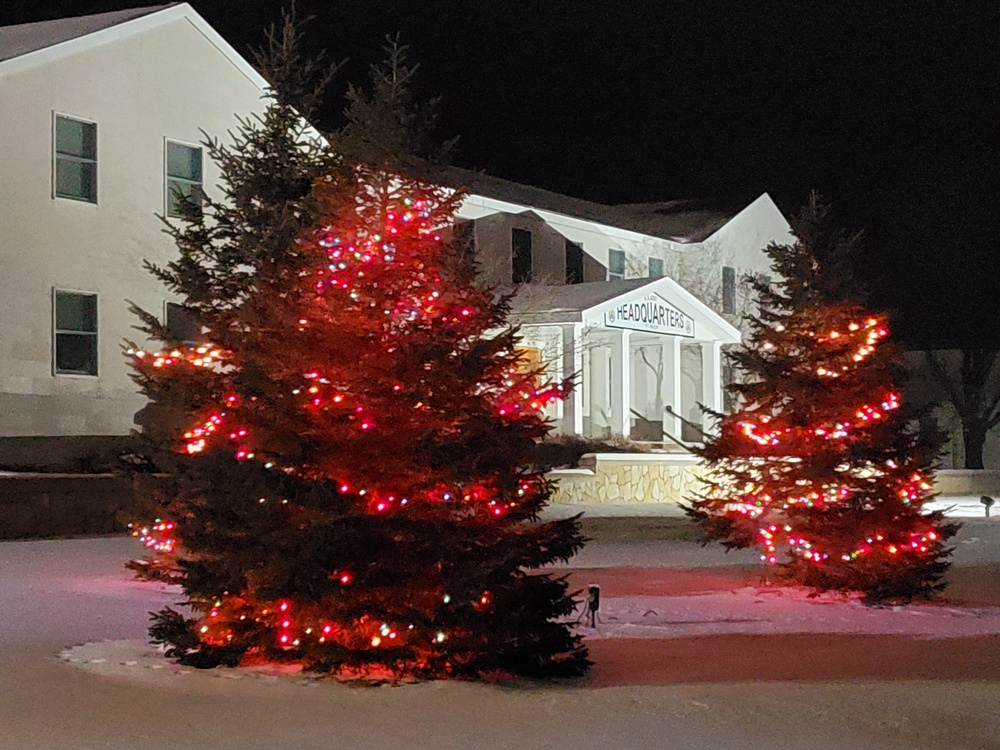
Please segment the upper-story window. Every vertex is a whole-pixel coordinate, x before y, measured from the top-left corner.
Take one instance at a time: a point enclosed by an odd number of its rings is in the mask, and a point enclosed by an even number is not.
[[[177,218],[183,216],[182,207],[186,199],[200,205],[202,198],[202,148],[168,140],[167,139],[165,161],[165,199],[167,216]]]
[[[723,266],[722,271],[722,312],[726,314],[735,314],[736,302],[736,273],[734,267]]]
[[[165,302],[165,326],[169,334],[176,340],[186,344],[197,344],[201,339],[202,334],[200,325],[194,316],[182,305],[171,302]]]
[[[55,197],[65,198],[93,203],[97,203],[97,127],[95,123],[57,114],[54,118],[53,180]]]
[[[648,278],[660,278],[664,276],[664,263],[663,259],[654,257],[648,257]]]
[[[93,293],[53,289],[54,374],[98,376],[98,318],[97,295]]]
[[[625,275],[625,255],[624,251],[611,249],[609,252],[609,260],[607,276],[609,280],[616,280],[624,279]]]
[[[528,230],[513,228],[511,237],[512,257],[512,282],[516,284],[530,282],[532,278],[532,233]]]
[[[584,282],[584,252],[581,245],[567,239],[565,245],[566,260],[565,267],[565,284],[576,284]]]

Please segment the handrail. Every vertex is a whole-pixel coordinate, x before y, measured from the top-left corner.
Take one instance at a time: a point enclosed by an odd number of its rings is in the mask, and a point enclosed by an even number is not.
[[[685,451],[691,454],[695,454],[695,451],[679,439],[674,436],[663,427],[661,422],[660,430],[663,437],[667,438],[677,445]],[[645,415],[639,413],[630,407],[629,412],[640,419],[646,419]]]
[[[680,420],[684,424],[695,430],[704,437],[712,437],[703,430],[702,426],[697,423],[691,421],[674,411],[670,405],[666,405],[665,408],[666,413]]]

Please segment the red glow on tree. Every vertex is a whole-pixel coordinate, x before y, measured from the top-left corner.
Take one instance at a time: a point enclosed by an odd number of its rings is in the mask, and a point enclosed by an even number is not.
[[[230,201],[209,205],[176,234],[182,258],[158,274],[184,297],[214,344],[198,354],[172,343],[167,355],[135,353],[136,378],[153,400],[152,415],[179,416],[168,434],[173,492],[166,507],[173,514],[182,583],[194,618],[168,610],[158,614],[151,633],[184,662],[204,666],[260,659],[295,662],[319,671],[472,677],[495,671],[540,675],[575,675],[587,668],[586,651],[563,618],[575,607],[565,582],[536,569],[571,556],[582,544],[577,520],[537,522],[552,488],[542,475],[528,469],[536,441],[548,433],[544,405],[562,397],[566,386],[547,383],[539,371],[523,372],[515,334],[506,323],[507,302],[472,284],[474,269],[447,240],[462,194],[435,186],[384,163],[348,162],[321,144],[302,149],[297,111],[274,103],[260,127],[246,126],[236,149],[211,149],[223,170]]]
[[[821,266],[835,268],[854,240],[829,228],[826,210],[813,199],[796,224],[796,244],[767,248],[775,270],[783,280],[774,285],[755,283],[762,304],[748,345],[731,356],[743,378],[732,389],[737,407],[719,420],[719,431],[700,451],[711,471],[712,489],[695,500],[689,512],[710,536],[731,547],[759,547],[762,559],[790,580],[822,590],[861,591],[871,600],[904,599],[932,594],[947,566],[945,543],[957,528],[922,507],[932,494],[933,465],[939,441],[914,429],[893,382],[900,372],[901,353],[886,342],[890,331],[881,316],[868,314],[853,298],[848,282]]]

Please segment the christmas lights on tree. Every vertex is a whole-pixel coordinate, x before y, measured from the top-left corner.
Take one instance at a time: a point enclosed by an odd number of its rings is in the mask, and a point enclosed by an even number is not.
[[[536,441],[549,431],[542,409],[567,391],[526,366],[518,354],[516,333],[506,324],[507,302],[470,283],[476,273],[449,240],[455,210],[464,196],[411,176],[391,156],[359,162],[348,148],[305,141],[301,115],[312,110],[286,90],[272,101],[261,123],[244,122],[234,146],[209,148],[222,171],[227,200],[190,208],[189,224],[174,231],[182,257],[156,273],[180,296],[212,342],[192,348],[170,340],[161,352],[131,351],[137,380],[149,396],[148,433],[165,447],[156,460],[169,474],[162,496],[163,520],[135,529],[150,549],[172,556],[193,617],[168,609],[156,615],[150,633],[184,663],[202,666],[275,660],[342,675],[472,678],[495,673],[562,676],[581,674],[589,664],[586,650],[566,619],[575,606],[564,579],[537,571],[546,564],[567,560],[583,545],[577,518],[543,523],[537,516],[552,491],[549,482],[528,467]],[[369,113],[411,106],[403,89],[379,97],[378,84],[402,85],[410,76],[394,46],[388,67],[376,69],[376,97],[351,90]],[[145,315],[146,331],[165,336]]]
[[[890,333],[884,316],[868,314],[856,301],[857,294],[843,265],[855,239],[829,227],[828,210],[814,196],[795,224],[796,243],[766,249],[780,281],[773,285],[755,282],[761,305],[760,316],[751,319],[752,332],[747,346],[730,355],[742,378],[732,388],[736,408],[720,418],[718,434],[707,441],[701,452],[713,481],[711,488],[691,503],[688,513],[713,538],[732,548],[758,547],[763,561],[776,567],[783,577],[815,589],[862,592],[869,601],[902,600],[927,596],[940,588],[950,552],[945,544],[958,528],[922,506],[932,495],[933,467],[940,441],[915,429],[894,383],[900,375],[901,352],[886,342]]]

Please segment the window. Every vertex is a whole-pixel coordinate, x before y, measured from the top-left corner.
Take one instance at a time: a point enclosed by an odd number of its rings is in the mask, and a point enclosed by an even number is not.
[[[97,203],[97,147],[96,124],[56,114],[54,125],[54,193],[56,197],[66,198],[93,203]]]
[[[580,244],[566,240],[565,247],[566,257],[565,268],[566,272],[565,279],[565,284],[576,284],[584,282],[584,266],[583,249]]]
[[[625,255],[624,251],[616,250],[613,249],[609,251],[608,280],[620,279],[624,279],[625,273]]]
[[[98,376],[98,318],[97,295],[92,293],[63,291],[56,289],[54,293],[53,305],[54,309],[54,373],[59,374]]]
[[[772,277],[768,274],[756,274],[756,280],[759,285],[763,285],[766,289],[771,290],[772,282]],[[759,315],[763,310],[762,301],[759,295],[757,295],[757,310]]]
[[[664,275],[664,263],[663,259],[653,257],[649,257],[648,262],[648,278],[662,278]]]
[[[734,267],[723,266],[722,271],[722,312],[725,314],[735,314],[736,302],[736,275]]]
[[[167,302],[165,306],[165,325],[169,334],[178,341],[188,344],[195,344],[201,341],[201,327],[193,316],[183,305]]]
[[[515,228],[512,231],[512,282],[516,284],[530,282],[532,278],[532,236],[531,231]]]
[[[185,199],[200,205],[202,197],[202,148],[166,140],[166,167],[166,216],[177,218],[182,216],[182,207]]]

